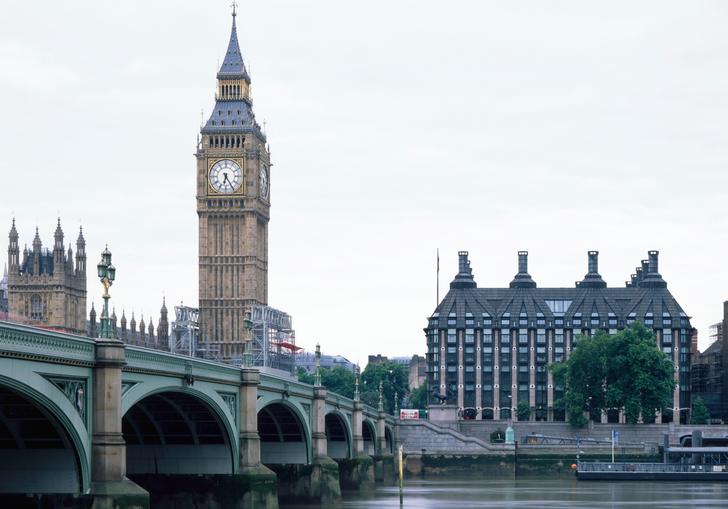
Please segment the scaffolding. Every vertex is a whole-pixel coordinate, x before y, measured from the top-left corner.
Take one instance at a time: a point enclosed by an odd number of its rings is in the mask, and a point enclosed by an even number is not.
[[[267,306],[255,305],[250,308],[253,325],[251,342],[253,365],[273,368],[292,373],[295,368],[295,355],[300,348],[295,345],[295,332],[292,327],[292,317],[284,312]]]
[[[183,354],[191,356],[202,355],[198,352],[199,344],[198,340],[199,334],[199,309],[181,305],[175,307],[175,320],[172,324],[172,334],[169,340],[169,350],[173,353]]]

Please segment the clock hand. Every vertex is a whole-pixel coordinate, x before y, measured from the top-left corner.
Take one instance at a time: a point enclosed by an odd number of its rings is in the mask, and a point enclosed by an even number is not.
[[[233,186],[231,182],[228,178],[227,173],[224,173],[224,181],[228,181],[227,182],[230,187],[232,191],[233,187]]]

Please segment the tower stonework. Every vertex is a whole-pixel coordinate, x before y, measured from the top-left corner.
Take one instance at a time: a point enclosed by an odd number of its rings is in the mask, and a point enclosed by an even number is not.
[[[234,12],[227,53],[217,75],[216,102],[211,115],[202,129],[196,152],[197,166],[197,210],[199,221],[199,300],[200,348],[226,361],[235,361],[242,358],[245,310],[254,305],[266,305],[268,298],[268,229],[270,202],[270,160],[265,137],[253,113],[250,92],[251,82],[239,48]]]
[[[9,235],[8,260],[8,319],[12,321],[20,321],[39,324],[77,334],[86,334],[86,264],[85,241],[81,231],[76,242],[75,265],[72,248],[64,249],[64,238],[59,219],[55,233],[53,249],[43,248],[37,228],[31,251],[25,248],[21,259],[18,241],[19,237],[14,220]]]

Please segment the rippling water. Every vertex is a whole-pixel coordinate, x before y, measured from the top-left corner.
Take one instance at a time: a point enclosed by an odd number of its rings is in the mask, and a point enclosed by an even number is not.
[[[411,508],[584,508],[678,508],[688,506],[692,508],[728,508],[728,483],[650,482],[622,482],[580,481],[570,478],[499,480],[485,480],[469,478],[428,478],[424,479],[408,479],[405,486],[404,507]],[[344,493],[344,499],[336,507],[353,509],[366,508],[399,507],[399,492],[397,487],[378,485],[368,493]]]

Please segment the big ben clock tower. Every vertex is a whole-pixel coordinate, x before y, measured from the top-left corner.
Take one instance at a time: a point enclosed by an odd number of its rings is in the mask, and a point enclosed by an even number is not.
[[[218,352],[224,361],[241,359],[243,347],[245,310],[253,305],[266,305],[268,296],[267,274],[268,252],[268,228],[270,204],[270,163],[265,136],[255,119],[250,94],[250,80],[239,47],[235,22],[236,14],[233,9],[232,29],[226,54],[217,76],[216,103],[211,115],[201,130],[201,138],[197,148],[197,209],[199,220],[199,295],[200,347],[211,352]]]

